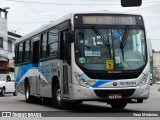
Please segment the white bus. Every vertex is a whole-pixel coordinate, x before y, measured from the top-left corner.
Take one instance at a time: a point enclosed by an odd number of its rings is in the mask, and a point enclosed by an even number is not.
[[[24,94],[27,102],[31,102],[40,99],[51,98],[53,101],[53,105],[59,108],[64,108],[71,102],[75,102],[80,103],[84,101],[104,101],[111,105],[114,108],[119,109],[123,109],[131,99],[147,99],[149,96],[150,76],[149,78],[150,68],[149,44],[146,38],[145,28],[142,16],[139,15],[97,12],[91,13],[72,13],[39,29],[19,39],[16,44],[15,53],[15,70],[16,90]]]

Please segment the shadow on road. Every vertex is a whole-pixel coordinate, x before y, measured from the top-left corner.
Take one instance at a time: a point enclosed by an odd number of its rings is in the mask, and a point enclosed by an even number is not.
[[[127,112],[132,112],[134,111],[126,108],[121,110],[112,109],[110,105],[106,105],[108,104],[104,102],[103,103],[101,102],[97,103],[99,102],[85,102],[81,104],[76,103],[72,103],[68,105],[70,106],[65,110],[65,112],[78,113],[94,113],[92,114],[97,113],[115,113],[115,112],[119,113],[124,112],[122,113]],[[36,104],[41,106],[50,107],[48,108],[53,108],[53,112],[54,111],[56,110],[54,109],[57,109],[58,112],[60,110],[57,108],[54,108],[52,106],[52,102],[48,100],[49,101],[44,101],[37,103],[36,102],[32,103],[27,103],[30,104]],[[136,103],[138,102],[132,101],[129,102],[132,104]],[[21,102],[27,102],[24,100],[18,100]],[[94,104],[95,103],[97,104]]]

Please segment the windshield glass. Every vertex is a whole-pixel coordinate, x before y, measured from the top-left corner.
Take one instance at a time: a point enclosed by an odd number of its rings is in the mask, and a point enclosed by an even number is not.
[[[76,63],[80,66],[90,70],[133,70],[141,68],[142,66],[146,64],[146,56],[147,58],[146,51],[146,46],[144,34],[144,31],[140,29],[135,29],[131,28],[127,29],[102,29],[98,28],[96,29],[92,28],[94,29],[77,29],[76,28],[75,33]]]

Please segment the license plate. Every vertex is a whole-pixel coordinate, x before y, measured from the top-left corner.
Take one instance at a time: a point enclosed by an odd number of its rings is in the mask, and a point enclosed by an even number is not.
[[[122,99],[122,95],[120,94],[109,94],[108,98],[111,99]]]

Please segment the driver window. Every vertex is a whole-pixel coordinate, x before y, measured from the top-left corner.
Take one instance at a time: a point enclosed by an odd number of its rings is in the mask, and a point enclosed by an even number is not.
[[[11,82],[11,77],[9,76],[6,77],[6,82]]]

